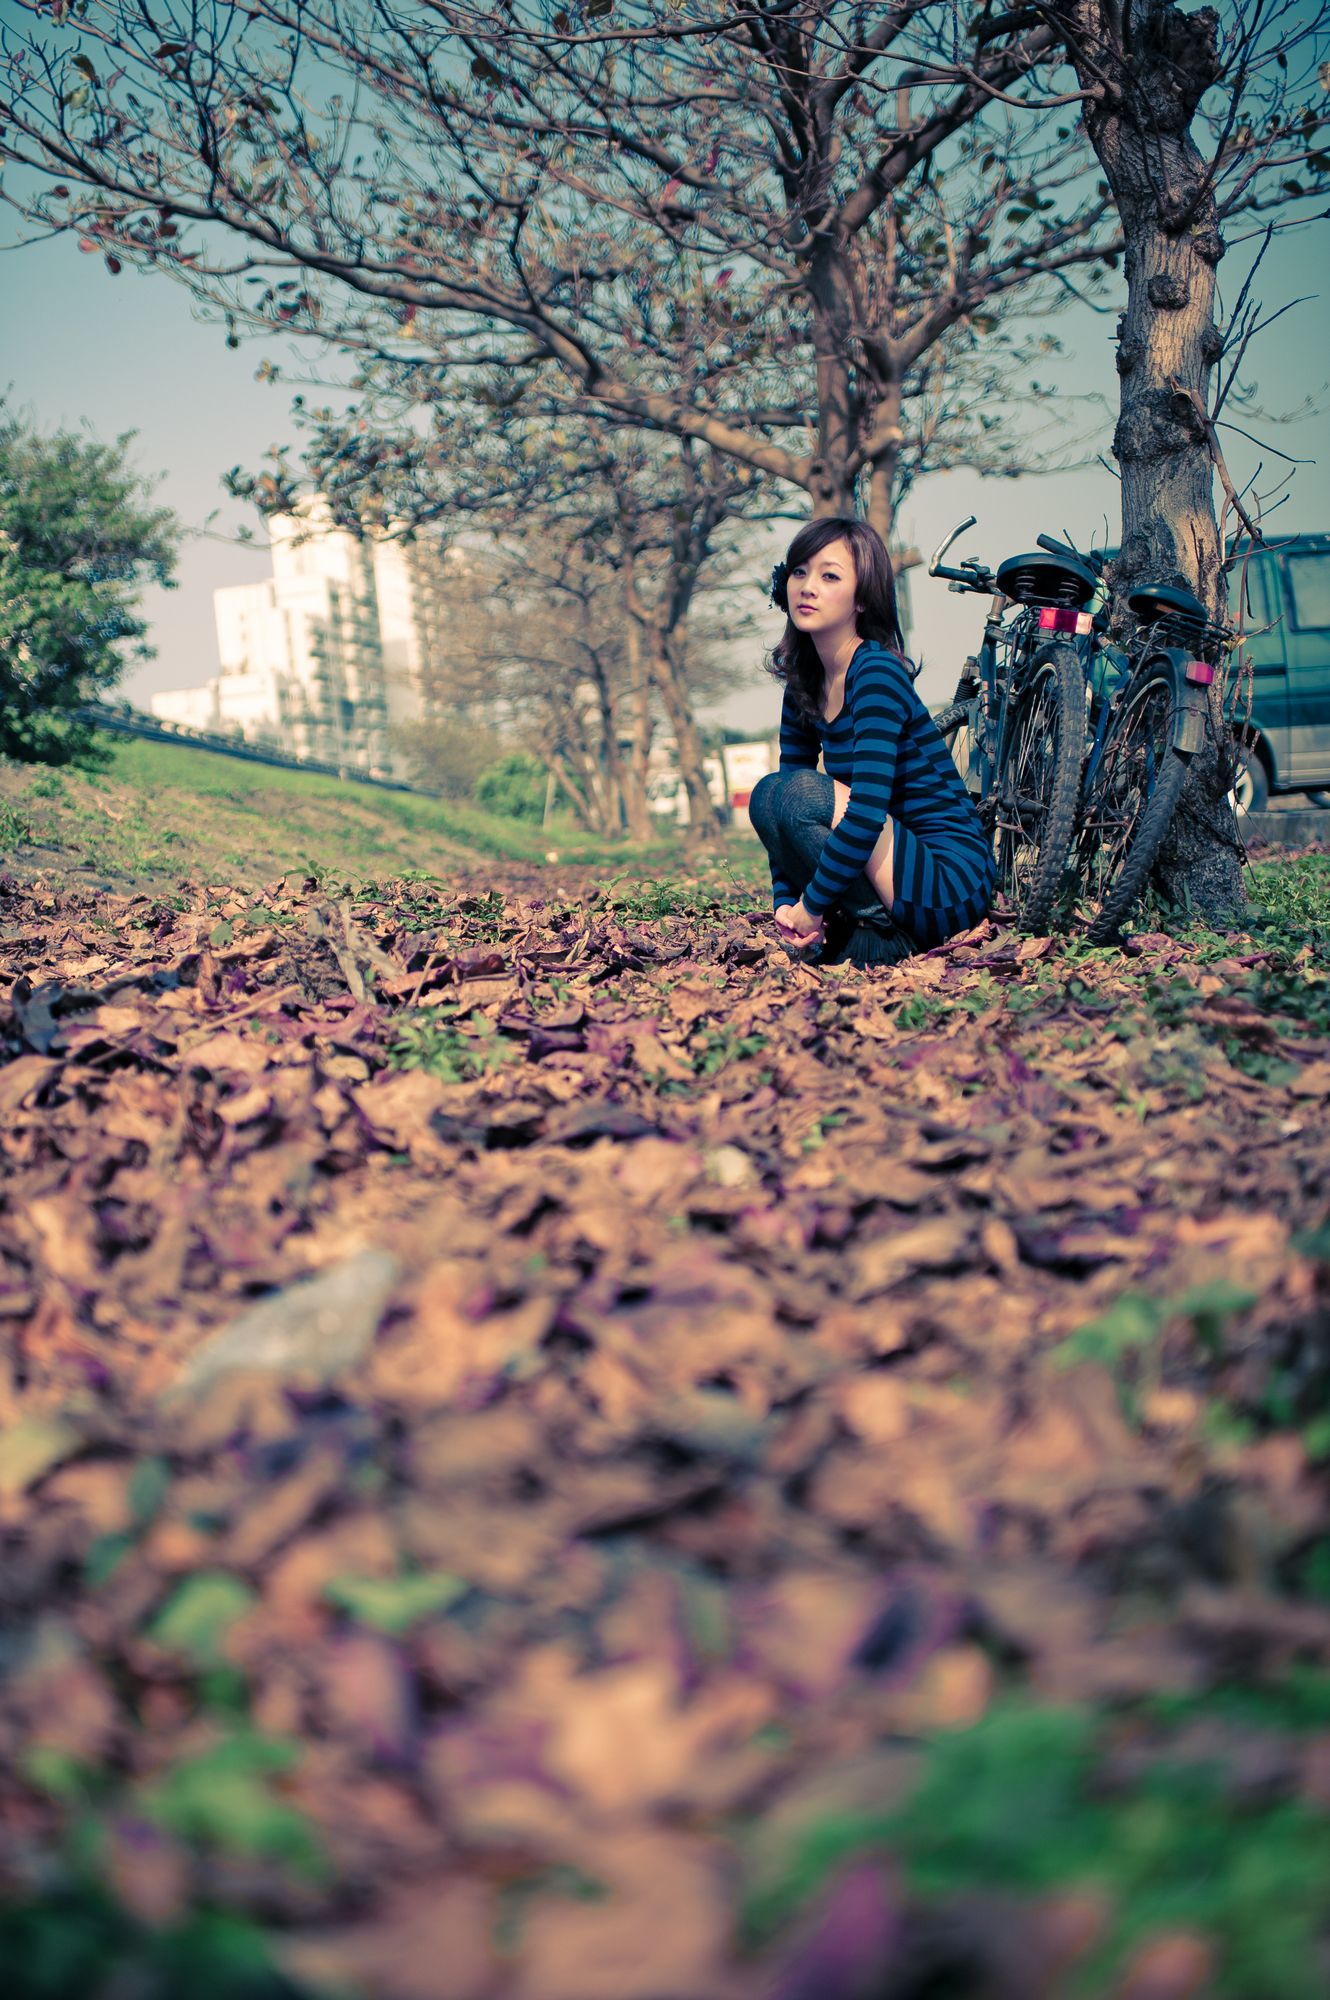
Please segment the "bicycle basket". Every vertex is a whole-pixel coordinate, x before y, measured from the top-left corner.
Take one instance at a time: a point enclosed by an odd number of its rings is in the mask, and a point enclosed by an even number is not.
[[[1010,558],[1000,565],[996,573],[996,588],[1007,598],[1025,605],[1045,605],[1081,610],[1088,606],[1096,590],[1098,579],[1091,567],[1069,552],[1064,557],[1038,552]]]

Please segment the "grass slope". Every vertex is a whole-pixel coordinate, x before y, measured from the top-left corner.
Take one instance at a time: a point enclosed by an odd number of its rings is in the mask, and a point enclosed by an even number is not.
[[[486,859],[541,864],[552,849],[562,863],[624,865],[624,848],[589,838],[562,821],[546,831],[436,799],[376,789],[315,774],[249,763],[197,749],[130,739],[114,743],[109,768],[95,775],[0,762],[0,863],[26,875],[49,865],[119,882],[158,886],[185,878],[259,884],[292,870],[358,880],[399,876],[405,871],[447,875]],[[633,855],[665,863],[678,851],[677,837],[667,837]]]

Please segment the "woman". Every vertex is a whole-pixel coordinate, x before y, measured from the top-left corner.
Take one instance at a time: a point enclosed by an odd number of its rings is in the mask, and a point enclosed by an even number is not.
[[[786,630],[772,657],[772,672],[784,683],[779,770],[758,781],[749,814],[771,860],[776,928],[784,945],[831,963],[890,963],[973,925],[983,917],[991,898],[994,868],[990,843],[939,733],[915,692],[903,652],[890,556],[878,533],[859,520],[841,517],[813,521],[799,532],[773,575],[772,601],[787,612]]]

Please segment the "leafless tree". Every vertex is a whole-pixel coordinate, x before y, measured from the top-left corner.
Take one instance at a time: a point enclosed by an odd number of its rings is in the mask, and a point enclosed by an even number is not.
[[[702,445],[610,425],[601,417],[552,417],[537,397],[531,411],[501,375],[476,384],[467,405],[436,403],[415,424],[409,420],[413,369],[397,367],[362,380],[361,397],[351,406],[298,407],[304,434],[299,462],[279,450],[263,473],[232,471],[230,490],[268,510],[289,509],[302,483],[316,484],[344,527],[400,534],[462,528],[473,548],[482,531],[490,554],[468,562],[466,603],[453,607],[449,665],[453,702],[469,703],[472,689],[503,687],[513,716],[537,721],[530,740],[598,831],[648,834],[647,773],[657,720],[664,719],[674,742],[695,836],[719,827],[704,771],[704,746],[694,707],[716,687],[707,671],[717,637],[757,640],[745,608],[761,604],[751,566],[740,561],[736,533],[775,505],[773,483]],[[478,434],[476,405],[487,413]]]
[[[292,326],[355,342],[391,312],[401,346],[422,336],[453,373],[555,364],[568,400],[696,442],[804,492],[817,512],[865,509],[887,533],[909,428],[903,407],[910,385],[948,340],[982,344],[1010,300],[1047,312],[1078,283],[1099,284],[1115,252],[1117,220],[1076,128],[1077,89],[1049,89],[1044,69],[1060,48],[1056,30],[1030,10],[963,26],[951,0],[681,0],[617,0],[613,8],[394,0],[248,0],[245,8],[158,0],[15,0],[35,25],[6,35],[4,156],[24,170],[5,191],[40,228],[73,228],[115,266],[132,259],[170,272],[242,326]],[[682,325],[706,350],[705,372],[682,390],[672,360]]]

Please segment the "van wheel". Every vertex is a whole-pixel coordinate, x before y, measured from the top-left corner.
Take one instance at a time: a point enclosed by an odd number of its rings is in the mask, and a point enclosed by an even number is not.
[[[1269,800],[1269,779],[1259,752],[1253,747],[1246,764],[1239,772],[1229,797],[1235,813],[1240,819],[1249,813],[1266,810]]]
[[[1313,790],[1305,794],[1312,805],[1323,808],[1330,808],[1330,791],[1322,790]]]

